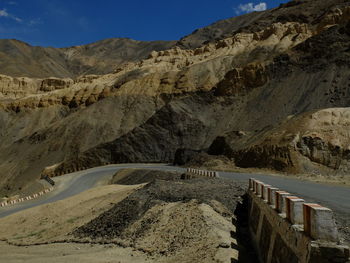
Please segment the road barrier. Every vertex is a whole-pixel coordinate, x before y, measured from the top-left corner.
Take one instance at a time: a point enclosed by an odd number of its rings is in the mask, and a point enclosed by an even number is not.
[[[22,202],[32,200],[41,196],[52,191],[55,188],[51,187],[37,193],[33,194],[29,196],[24,197],[14,200],[7,201],[0,203],[0,207],[3,207],[16,204]]]
[[[55,183],[50,177],[46,175],[46,177],[45,175],[43,179],[47,181],[47,182],[53,186],[55,185]]]
[[[190,174],[197,175],[195,176],[211,177],[219,177],[219,173],[217,172],[212,171],[202,170],[191,168],[187,168],[186,172]]]
[[[249,179],[249,189],[248,194],[250,202],[249,213],[249,228],[252,239],[262,262],[303,262],[307,263],[312,262],[348,262],[349,258],[349,247],[341,245],[337,228],[332,210],[318,204],[308,203],[303,199],[255,179]]]

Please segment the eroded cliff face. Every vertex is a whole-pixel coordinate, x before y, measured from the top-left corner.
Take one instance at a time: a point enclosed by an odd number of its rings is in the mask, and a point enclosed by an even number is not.
[[[86,75],[73,79],[46,78],[42,79],[16,78],[0,76],[0,137],[1,141],[0,170],[2,193],[12,193],[24,188],[42,174],[56,175],[108,163],[135,162],[171,162],[177,150],[182,148],[209,151],[220,141],[221,153],[232,158],[237,165],[244,167],[265,167],[296,172],[313,170],[317,165],[325,168],[319,171],[346,170],[348,154],[345,145],[339,149],[323,137],[312,136],[303,128],[293,134],[303,133],[298,142],[292,145],[288,138],[296,137],[277,130],[277,135],[271,135],[290,115],[299,116],[306,112],[324,108],[347,107],[350,103],[349,53],[347,44],[350,39],[348,3],[334,1],[331,8],[320,11],[318,17],[314,13],[305,19],[282,19],[280,15],[295,13],[299,5],[282,6],[278,9],[255,15],[255,23],[260,24],[255,31],[245,27],[230,35],[192,48],[181,48],[181,44],[166,50],[150,52],[146,59],[117,65],[108,75]],[[270,23],[265,23],[270,14]],[[331,47],[324,51],[326,44]],[[335,125],[332,129],[342,128]]]
[[[257,136],[252,136],[250,145],[247,147],[239,147],[231,143],[229,137],[221,139],[221,143],[226,149],[226,154],[233,158],[237,166],[242,167],[261,167],[296,173],[329,173],[333,170],[340,174],[349,172],[350,156],[350,133],[348,128],[350,124],[350,108],[329,108],[299,115],[291,118],[277,127]],[[218,139],[212,147],[219,143]]]
[[[208,44],[193,50],[183,50],[177,47],[164,51],[153,51],[148,58],[137,63],[127,63],[117,68],[114,73],[101,76],[95,75],[90,75],[79,77],[74,81],[70,79],[59,79],[55,78],[43,79],[14,78],[3,76],[1,80],[2,94],[3,98],[0,102],[0,107],[17,112],[27,108],[32,109],[57,105],[67,105],[71,108],[82,106],[88,106],[102,99],[128,93],[133,93],[139,95],[145,94],[156,97],[160,94],[180,94],[186,92],[208,91],[214,88],[224,78],[236,78],[230,86],[241,88],[246,87],[248,88],[266,83],[267,78],[262,65],[256,65],[253,61],[262,60],[268,63],[269,59],[301,43],[313,35],[306,24],[290,23],[283,24],[276,23],[264,30],[253,33],[238,33],[234,37],[221,40],[214,44]],[[239,65],[248,65],[240,69]],[[259,50],[264,50],[264,53],[259,53]]]

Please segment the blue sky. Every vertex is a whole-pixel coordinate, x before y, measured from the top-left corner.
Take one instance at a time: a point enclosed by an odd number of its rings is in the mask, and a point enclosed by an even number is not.
[[[0,0],[0,39],[13,38],[21,40],[33,45],[63,47],[85,44],[112,37],[126,37],[144,41],[155,40],[176,40],[198,28],[208,25],[218,20],[227,18],[253,11],[258,11],[275,7],[288,0],[264,0],[260,1],[246,0],[180,0],[174,1],[156,0],[71,0]]]

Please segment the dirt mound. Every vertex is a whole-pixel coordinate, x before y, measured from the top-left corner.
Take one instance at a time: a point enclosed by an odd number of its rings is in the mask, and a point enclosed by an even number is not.
[[[194,199],[201,203],[213,204],[212,201],[215,200],[223,204],[232,214],[235,209],[237,204],[245,190],[243,184],[224,179],[206,179],[199,178],[188,180],[177,180],[172,182],[161,180],[154,180],[146,186],[132,194],[109,210],[79,229],[74,232],[75,235],[80,237],[103,238],[107,238],[111,239],[117,237],[125,235],[127,228],[133,223],[143,217],[146,212],[154,206],[164,202],[168,203],[175,202],[188,202]]]
[[[72,232],[75,228],[82,226],[105,211],[108,211],[116,203],[122,200],[136,189],[143,186],[109,185],[105,186],[96,187],[64,200],[31,208],[0,219],[1,228],[0,229],[0,239],[13,243],[21,245],[30,245],[39,243],[43,243],[61,241],[68,238],[68,233]]]
[[[171,182],[163,180],[154,180],[146,186],[132,194],[109,210],[79,229],[74,232],[75,235],[80,237],[103,238],[111,239],[125,235],[128,227],[135,222],[144,216],[145,213],[154,206],[162,203],[181,202],[188,202],[195,199],[199,202],[213,205],[213,200],[217,201],[225,206],[228,211],[224,212],[232,215],[237,203],[245,191],[244,184],[220,178],[210,179],[206,179],[199,178],[188,180],[178,180]]]
[[[176,172],[161,171],[157,170],[141,169],[121,169],[123,170],[119,170],[116,174],[114,174],[112,179],[111,180],[111,184],[130,185],[134,185],[146,183],[156,180],[165,180],[169,181],[176,180],[180,179],[180,174]]]
[[[231,220],[238,203],[245,191],[246,184],[218,178],[201,178],[186,180],[174,179],[173,173],[163,173],[162,178],[169,177],[169,180],[154,180],[143,188],[136,191],[107,211],[85,225],[76,229],[72,234],[77,238],[97,240],[104,242],[117,241],[127,246],[131,246],[152,256],[164,256],[184,262],[193,262],[199,260],[203,262],[224,262],[230,257],[227,250],[219,252],[221,247],[230,247],[230,232],[233,226]],[[145,171],[131,171],[131,175],[140,174],[143,182]],[[160,176],[156,174],[152,176],[146,176],[152,179]]]

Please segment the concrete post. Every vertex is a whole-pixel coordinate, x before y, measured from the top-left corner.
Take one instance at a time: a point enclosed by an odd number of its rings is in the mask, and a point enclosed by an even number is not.
[[[285,208],[285,204],[284,197],[289,196],[290,194],[290,193],[283,191],[276,191],[276,204],[275,208],[279,213],[283,213]]]
[[[276,191],[280,190],[279,189],[274,187],[268,187],[268,204],[275,206],[276,206]]]
[[[323,207],[317,204],[304,203],[303,209],[304,215],[304,230],[311,238],[316,239],[320,239],[328,241],[339,242],[339,236],[333,213],[329,208]]]
[[[260,181],[256,180],[255,179],[255,184],[254,193],[257,195],[259,195]]]
[[[288,196],[285,198],[286,202],[286,218],[293,224],[303,224],[303,203],[306,202],[302,199],[298,197],[294,196]]]
[[[304,227],[304,231],[307,235],[311,237],[311,207],[317,206],[321,206],[320,205],[313,203],[304,203],[303,206],[303,217]]]
[[[257,189],[256,194],[259,196],[261,196],[261,192],[262,186],[263,183],[259,181],[257,183]]]
[[[254,182],[254,178],[250,178],[249,181],[249,190],[253,190],[254,186],[253,187]]]
[[[268,201],[268,195],[267,191],[268,187],[271,187],[271,185],[263,184],[261,186],[261,198],[266,201]]]

